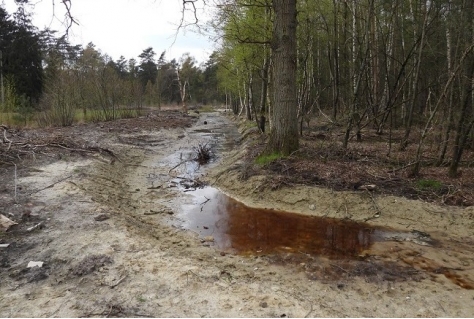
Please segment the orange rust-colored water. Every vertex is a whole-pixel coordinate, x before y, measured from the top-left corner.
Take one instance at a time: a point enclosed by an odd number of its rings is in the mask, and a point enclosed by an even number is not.
[[[250,208],[238,201],[227,196],[216,189],[208,187],[190,192],[195,197],[192,205],[184,206],[182,212],[179,216],[184,228],[197,232],[204,241],[212,242],[214,247],[224,252],[246,255],[268,255],[286,253],[299,253],[341,260],[356,260],[365,255],[364,251],[369,251],[374,242],[401,240],[413,238],[414,232],[403,232],[353,221],[310,216],[267,209]],[[474,285],[471,280],[453,270],[439,265],[432,260],[399,256],[404,263],[413,267],[436,275],[442,274],[459,286],[466,289],[473,289]],[[419,256],[418,252],[412,251],[413,256]]]
[[[379,231],[365,223],[359,223],[351,221],[317,217],[265,209],[250,208],[212,188],[194,191],[195,205],[187,208],[181,217],[184,221],[183,227],[197,232],[204,238],[212,236],[215,247],[223,251],[243,254],[258,255],[284,252],[301,253],[328,257],[336,259],[340,258],[349,259],[356,258],[363,251],[369,248],[378,237]]]

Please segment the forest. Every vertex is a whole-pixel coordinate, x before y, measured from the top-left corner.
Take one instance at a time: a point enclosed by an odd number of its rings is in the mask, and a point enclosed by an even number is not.
[[[474,0],[52,0],[42,2],[62,10],[66,30],[38,29],[33,23],[35,0],[14,0],[19,9],[12,13],[0,6],[0,317],[41,317],[212,318],[473,317],[474,285]],[[131,11],[146,2],[169,5],[178,3],[177,35],[197,31],[213,40],[213,52],[199,62],[191,53],[172,57],[165,44],[142,42],[138,46],[118,36],[124,52],[132,47],[137,57],[111,56],[99,46],[99,39],[77,45],[71,33],[81,15],[73,8],[97,6],[101,19],[116,4],[108,17],[124,24]],[[125,24],[132,35],[143,38],[134,22]],[[117,25],[99,33],[114,37]],[[134,14],[150,30],[149,20]]]
[[[11,16],[0,6],[0,52],[2,52],[2,92],[0,120],[24,124],[32,122],[41,126],[67,126],[79,121],[108,121],[123,117],[132,117],[140,115],[140,110],[144,107],[152,106],[158,108],[162,105],[177,104],[184,100],[200,105],[215,104],[225,98],[220,94],[216,79],[217,65],[216,55],[211,55],[206,63],[198,66],[194,57],[188,54],[168,60],[164,51],[158,55],[151,46],[145,49],[138,55],[138,61],[133,58],[128,60],[122,56],[116,61],[91,43],[85,46],[70,44],[65,34],[52,30],[39,30],[31,24],[31,16],[21,7]]]
[[[418,145],[413,160],[413,175],[417,174],[420,168],[424,141],[429,137],[438,141],[437,157],[430,164],[449,166],[449,175],[455,176],[465,147],[474,147],[473,81],[474,63],[474,35],[473,2],[464,0],[430,1],[401,0],[387,1],[374,0],[360,1],[311,1],[299,0],[297,4],[297,120],[301,131],[305,122],[318,115],[335,124],[342,126],[344,133],[340,140],[345,149],[354,135],[358,142],[362,137],[361,130],[373,130],[379,135],[391,134],[393,130],[402,130],[402,137],[392,143],[394,148],[404,151],[410,141]],[[232,93],[233,100],[239,99],[235,106],[245,105],[248,120],[255,115],[271,111],[271,102],[266,97],[272,89],[272,18],[271,1],[225,1],[222,5],[216,25],[222,26],[220,30],[223,40],[222,49],[219,53],[224,68],[219,83]],[[388,156],[392,148],[391,139]]]
[[[65,36],[51,30],[37,30],[31,23],[30,16],[21,8],[11,16],[1,8],[0,48],[2,55],[2,119],[9,116],[26,123],[33,118],[40,125],[70,125],[79,119],[98,121],[138,115],[141,107],[177,103],[186,110],[188,105],[224,105],[231,107],[234,113],[256,123],[262,132],[272,132],[281,117],[302,135],[304,127],[317,117],[343,130],[339,140],[345,150],[351,142],[363,140],[364,130],[389,137],[388,157],[393,150],[405,151],[409,144],[416,145],[410,164],[413,175],[417,175],[423,165],[446,166],[451,177],[457,176],[464,150],[474,147],[474,80],[474,2],[465,0],[421,1],[409,0],[351,0],[295,1],[297,26],[294,44],[296,52],[296,79],[292,85],[295,93],[290,116],[273,114],[277,107],[274,95],[280,67],[275,67],[275,38],[276,4],[269,0],[221,0],[213,2],[216,14],[206,26],[214,34],[219,47],[204,64],[198,65],[192,56],[186,55],[168,60],[164,52],[158,56],[152,47],[143,50],[138,61],[121,57],[115,61],[91,43],[84,47],[71,45]],[[436,141],[436,156],[425,159],[422,151],[427,140]]]

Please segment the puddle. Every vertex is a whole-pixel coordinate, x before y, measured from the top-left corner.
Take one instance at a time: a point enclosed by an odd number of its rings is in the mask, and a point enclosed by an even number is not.
[[[302,253],[317,256],[324,256],[334,259],[357,259],[362,252],[370,247],[374,242],[386,240],[393,237],[395,233],[363,223],[359,223],[351,221],[309,216],[273,210],[250,208],[213,188],[209,187],[190,192],[194,196],[193,204],[185,205],[182,212],[178,217],[182,220],[181,227],[198,233],[204,239],[211,240],[217,249],[227,252],[249,255],[259,255],[283,253]]]
[[[370,262],[361,265],[366,256],[365,251],[370,250],[372,243],[386,241],[409,241],[419,245],[437,247],[438,243],[425,233],[417,231],[405,232],[347,220],[317,217],[266,209],[250,208],[212,187],[206,187],[188,193],[193,195],[193,204],[183,205],[182,210],[178,217],[181,221],[181,227],[198,233],[202,240],[211,244],[218,250],[223,252],[249,256],[267,255],[276,257],[285,256],[289,253],[295,256],[303,256],[324,257],[330,260],[355,261],[356,264],[346,266],[345,272],[357,274],[361,270],[356,267],[369,267],[369,272],[390,274],[390,266],[378,266]],[[444,267],[433,260],[421,257],[402,258],[404,263],[413,267],[405,271],[407,275],[412,276],[413,269],[420,269],[434,275],[441,274],[458,286],[465,289],[474,289],[474,284],[470,279],[450,268]],[[402,267],[398,267],[396,273],[401,271]],[[400,277],[405,277],[401,272]]]

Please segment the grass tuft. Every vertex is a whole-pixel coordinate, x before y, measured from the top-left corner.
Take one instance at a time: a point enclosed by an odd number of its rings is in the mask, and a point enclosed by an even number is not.
[[[255,163],[262,166],[270,163],[283,157],[280,153],[272,153],[270,154],[264,154],[259,156],[255,159]]]
[[[417,187],[420,189],[425,190],[429,189],[433,190],[437,190],[441,189],[442,185],[442,184],[440,181],[427,179],[421,179],[416,182]]]

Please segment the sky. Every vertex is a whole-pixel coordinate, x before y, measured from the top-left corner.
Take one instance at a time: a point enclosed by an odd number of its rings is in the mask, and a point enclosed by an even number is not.
[[[138,59],[138,55],[146,48],[152,47],[156,53],[158,58],[162,52],[166,50],[165,56],[167,60],[178,59],[185,53],[189,53],[200,63],[206,62],[209,56],[216,47],[213,41],[208,36],[200,35],[191,28],[187,28],[178,32],[177,29],[182,17],[182,0],[72,0],[71,12],[74,18],[78,21],[79,25],[74,25],[70,31],[70,43],[86,45],[92,41],[103,54],[107,54],[116,60],[122,55],[127,59],[133,58]],[[65,10],[60,0],[29,0],[35,6],[30,9],[33,14],[33,24],[41,30],[46,27],[61,32],[65,31],[64,18]],[[198,8],[198,18],[202,23],[207,19],[210,8]],[[17,9],[13,0],[1,0],[7,10],[11,14]],[[188,11],[184,17],[188,23],[194,21],[194,16]]]

